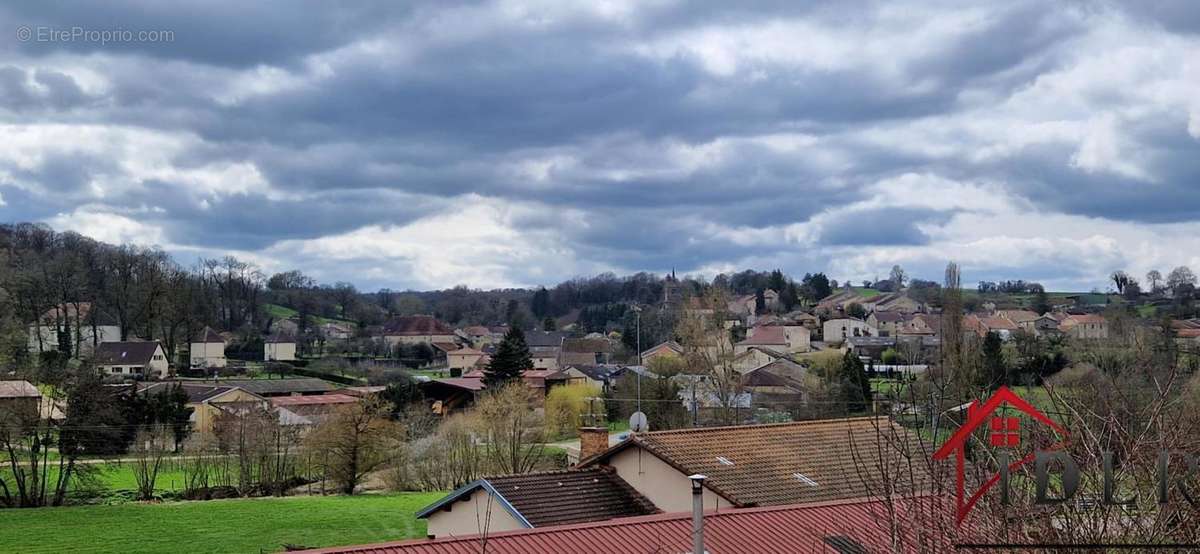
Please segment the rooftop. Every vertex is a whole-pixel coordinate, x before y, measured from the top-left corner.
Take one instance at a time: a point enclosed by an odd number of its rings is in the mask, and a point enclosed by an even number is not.
[[[417,514],[420,519],[428,516],[481,488],[497,495],[504,508],[513,510],[533,527],[540,527],[607,520],[615,518],[646,515],[658,512],[657,508],[612,471],[599,468],[589,468],[488,477],[473,482],[453,492]]]
[[[328,405],[349,404],[358,403],[361,399],[354,396],[343,394],[327,394],[323,395],[293,396],[284,396],[271,398],[272,405],[279,407],[285,407],[303,405],[307,406],[318,405]]]
[[[159,348],[159,342],[128,341],[126,342],[104,342],[100,344],[95,353],[95,363],[102,365],[146,365],[150,363],[154,354]]]
[[[636,434],[605,452],[581,462],[581,467],[603,463],[625,448],[639,446],[687,475],[698,473],[709,476],[705,486],[739,507],[776,505],[833,500],[869,496],[881,488],[879,472],[857,467],[852,459],[901,465],[908,456],[918,459],[913,465],[914,479],[919,486],[928,481],[926,463],[919,460],[927,456],[916,436],[885,418],[859,417],[762,425],[686,429]],[[717,457],[726,458],[731,464],[720,462]]]
[[[888,515],[889,506],[878,500],[857,499],[847,501],[711,512],[705,515],[705,547],[709,552],[727,554],[779,552],[846,553],[921,551],[931,547],[939,551],[950,548],[951,538],[944,533],[921,537],[920,522],[952,529],[952,524],[932,518],[927,514],[952,513],[951,509],[924,505],[931,500],[896,501],[892,505],[897,521],[911,520],[914,524],[896,526],[894,536]],[[488,533],[486,541],[487,551],[499,554],[512,554],[532,552],[568,552],[574,554],[607,554],[617,552],[656,552],[671,553],[690,552],[692,543],[691,513],[685,512],[623,518],[606,521],[513,531]],[[357,553],[362,554],[460,554],[480,551],[481,536],[465,536],[428,540],[415,540],[369,545],[330,548],[307,551],[313,554]]]
[[[37,388],[27,381],[19,380],[12,380],[8,381],[0,381],[0,398],[39,398],[41,395]]]

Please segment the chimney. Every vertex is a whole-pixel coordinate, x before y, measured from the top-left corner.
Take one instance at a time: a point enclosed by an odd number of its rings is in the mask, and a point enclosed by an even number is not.
[[[579,461],[587,459],[608,449],[608,429],[605,427],[585,426],[578,429],[580,440],[580,446]]]
[[[693,554],[705,554],[704,540],[703,503],[703,486],[706,476],[701,474],[695,474],[688,477],[691,481],[693,504],[693,526],[692,530],[693,546]]]

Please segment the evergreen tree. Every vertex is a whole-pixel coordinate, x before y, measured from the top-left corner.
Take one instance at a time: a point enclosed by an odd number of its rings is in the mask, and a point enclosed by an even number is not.
[[[532,358],[524,334],[519,327],[512,326],[498,346],[496,351],[484,372],[484,384],[489,388],[495,390],[505,383],[514,380],[520,379],[523,371],[533,368]]]
[[[762,314],[766,312],[766,306],[765,293],[764,289],[760,288],[756,290],[755,297],[755,310],[756,314]]]
[[[1044,289],[1037,292],[1035,298],[1033,305],[1034,311],[1041,315],[1043,315],[1051,311],[1052,307],[1047,294]]]
[[[840,377],[843,391],[843,398],[846,403],[847,412],[862,412],[867,410],[872,397],[870,380],[861,359],[848,349],[843,357]]]
[[[531,301],[530,309],[535,316],[541,318],[545,318],[550,315],[550,296],[548,290],[541,286],[534,294]]]
[[[542,324],[544,331],[557,331],[556,320],[552,317],[544,317]]]
[[[1001,336],[993,332],[989,332],[983,341],[981,352],[985,379],[989,388],[996,388],[1002,385],[1012,385],[1003,356]]]

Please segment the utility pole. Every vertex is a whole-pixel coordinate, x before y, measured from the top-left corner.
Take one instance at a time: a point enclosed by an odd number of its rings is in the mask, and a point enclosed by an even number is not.
[[[642,352],[640,338],[640,315],[642,310],[639,305],[634,304],[633,309],[636,316],[636,336],[637,358],[639,368],[643,367]],[[641,369],[636,372],[637,390],[637,411],[641,413]]]

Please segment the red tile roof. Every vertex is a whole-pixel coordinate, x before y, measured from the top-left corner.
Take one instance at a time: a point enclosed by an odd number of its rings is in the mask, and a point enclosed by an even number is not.
[[[944,551],[951,549],[950,525],[936,514],[952,517],[952,507],[942,510],[931,499],[893,502],[895,517],[889,517],[889,505],[879,500],[858,499],[847,501],[734,510],[706,513],[704,528],[705,547],[708,552],[726,554]],[[608,521],[491,533],[486,538],[487,552],[495,554],[522,554],[536,552],[556,552],[576,554],[604,554],[632,552],[682,553],[692,551],[691,513],[685,512],[615,519]],[[480,535],[311,550],[309,554],[473,554],[482,551]],[[941,535],[936,528],[947,532]]]
[[[753,336],[738,343],[738,345],[786,345],[787,343],[785,336],[785,328],[777,326],[764,326],[755,328]]]
[[[864,497],[876,494],[884,488],[878,471],[865,470],[854,461],[873,460],[899,465],[912,458],[912,483],[921,488],[930,482],[927,458],[917,436],[885,418],[859,417],[758,425],[700,428],[639,433],[598,455],[580,462],[581,467],[604,463],[626,448],[640,447],[687,475],[698,473],[709,476],[705,486],[739,507],[791,504]]]

